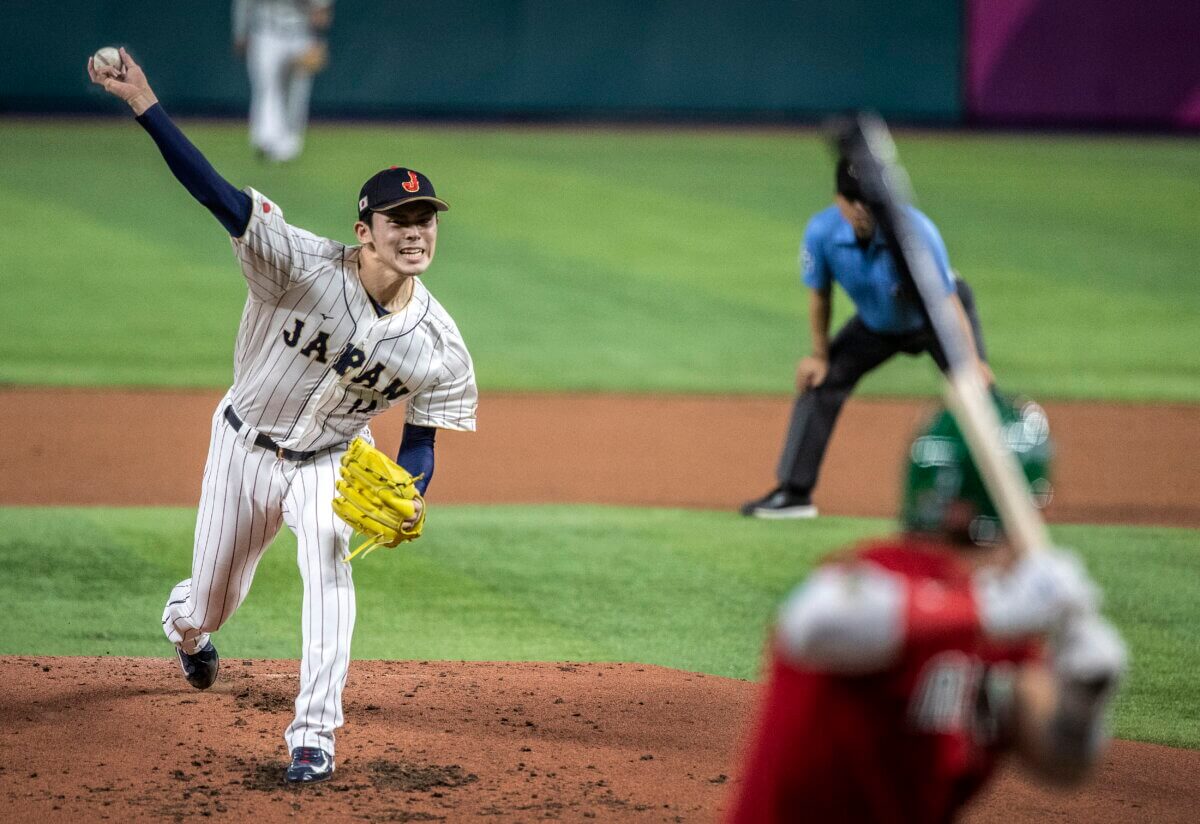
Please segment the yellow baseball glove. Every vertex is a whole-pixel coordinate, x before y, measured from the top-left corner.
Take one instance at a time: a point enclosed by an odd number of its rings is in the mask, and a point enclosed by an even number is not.
[[[321,41],[313,41],[305,50],[295,57],[292,63],[294,69],[313,75],[320,73],[328,65],[328,50],[326,44]]]
[[[331,503],[335,513],[354,529],[369,539],[347,558],[347,563],[360,554],[366,555],[381,546],[394,547],[400,543],[417,539],[422,533],[425,516],[424,500],[414,484],[424,476],[414,476],[361,438],[354,438],[341,461],[341,478],[335,483],[339,494]]]

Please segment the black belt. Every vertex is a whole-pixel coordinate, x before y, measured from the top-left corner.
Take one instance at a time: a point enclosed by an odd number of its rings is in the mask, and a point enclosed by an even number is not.
[[[261,432],[255,437],[254,445],[265,450],[275,453],[277,457],[295,462],[307,461],[316,455],[319,451],[296,451],[279,446],[274,440],[267,435]],[[230,405],[224,409],[224,417],[235,432],[240,431],[244,424]]]

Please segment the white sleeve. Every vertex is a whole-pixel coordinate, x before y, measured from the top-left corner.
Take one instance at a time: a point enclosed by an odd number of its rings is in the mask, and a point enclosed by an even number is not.
[[[441,367],[437,378],[410,398],[407,405],[406,422],[416,425],[463,431],[475,431],[478,395],[472,361],[466,348],[461,339],[443,338],[444,349],[441,355]]]
[[[784,602],[778,621],[777,640],[782,654],[811,668],[836,674],[857,675],[881,671],[896,660],[903,644],[907,586],[902,578],[873,564],[861,563],[850,567],[834,566],[820,568]]]
[[[320,262],[344,252],[344,246],[288,224],[279,206],[251,187],[244,190],[252,200],[251,216],[243,235],[230,239],[251,293],[260,300],[271,300],[279,297],[290,287],[313,273]]]

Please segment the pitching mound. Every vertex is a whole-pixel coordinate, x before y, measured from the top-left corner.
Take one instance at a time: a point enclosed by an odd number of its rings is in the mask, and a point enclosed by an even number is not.
[[[485,816],[495,820],[711,820],[726,795],[738,731],[756,691],[750,683],[634,664],[476,663],[355,661],[346,690],[346,726],[339,735],[335,778],[322,785],[292,789],[281,781],[288,754],[282,738],[298,688],[298,662],[223,660],[219,681],[209,692],[191,690],[170,659],[0,657],[0,730],[0,795],[9,821],[182,820],[200,816],[260,824],[280,820],[460,821]]]
[[[320,821],[567,820],[701,822],[718,820],[733,786],[739,741],[758,691],[752,683],[635,664],[497,663],[355,661],[346,690],[347,725],[339,735],[336,776],[326,784],[292,789],[281,781],[287,755],[281,734],[291,717],[298,663],[225,659],[217,685],[203,693],[188,688],[171,659],[0,657],[0,791],[5,820],[23,822],[227,820],[231,822]],[[1055,820],[1106,822],[1190,820],[1200,796],[1192,777],[1200,770],[1200,753],[1119,741],[1104,766],[1102,780],[1076,795],[1052,795],[1007,777],[973,814],[972,822]]]

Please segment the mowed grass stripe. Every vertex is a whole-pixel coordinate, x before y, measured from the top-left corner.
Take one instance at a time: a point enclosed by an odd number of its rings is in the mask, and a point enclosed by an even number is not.
[[[635,661],[737,678],[757,678],[768,626],[781,599],[822,555],[857,539],[888,532],[890,522],[828,517],[804,524],[749,521],[728,513],[598,507],[437,507],[422,540],[398,551],[381,550],[354,566],[359,606],[354,652],[358,658],[410,659]],[[0,561],[10,573],[0,578],[0,654],[168,655],[158,622],[169,587],[188,574],[194,511],[185,509],[0,508]],[[1106,593],[1106,610],[1127,638],[1134,658],[1131,676],[1117,706],[1114,729],[1122,737],[1200,748],[1200,684],[1190,675],[1200,667],[1200,651],[1192,641],[1200,616],[1200,582],[1195,575],[1197,532],[1162,528],[1062,526],[1053,529],[1056,540],[1078,548]],[[299,656],[300,590],[293,538],[285,530],[267,553],[245,605],[218,636],[221,651],[240,658]]]
[[[349,241],[357,185],[378,168],[397,161],[426,171],[451,202],[428,283],[465,330],[484,389],[788,392],[795,360],[807,348],[806,301],[797,276],[797,246],[806,217],[830,202],[830,163],[820,137],[813,133],[318,124],[300,161],[276,168],[253,163],[242,124],[185,122],[186,130],[231,182],[254,185],[282,205],[290,220],[319,233]],[[1003,384],[1039,397],[1199,401],[1200,278],[1194,221],[1200,193],[1187,183],[1200,175],[1200,157],[1187,139],[1081,138],[916,133],[899,135],[900,148],[927,211],[943,230],[954,264],[975,286],[993,359]],[[230,379],[233,339],[245,291],[221,228],[175,184],[150,140],[130,121],[0,122],[7,154],[0,209],[7,226],[2,252],[14,276],[0,281],[0,319],[9,331],[0,347],[0,381],[44,384],[220,386]],[[927,363],[903,359],[867,379],[864,393],[923,394],[935,391],[938,381]],[[845,296],[835,301],[838,322],[850,313]]]

